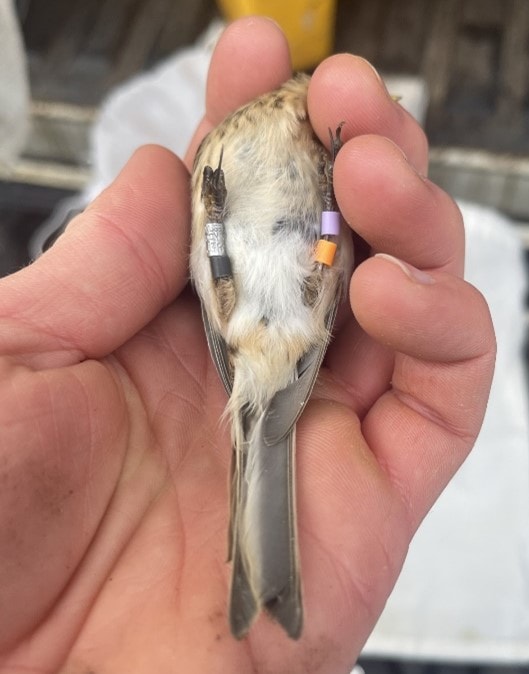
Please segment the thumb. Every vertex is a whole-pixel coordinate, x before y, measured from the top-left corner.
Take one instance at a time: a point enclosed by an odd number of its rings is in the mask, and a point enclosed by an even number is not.
[[[188,174],[182,162],[174,155],[161,147],[146,146],[136,152],[113,183],[80,215],[73,220],[54,246],[30,266],[0,281],[0,354],[19,356],[37,367],[66,365],[90,357],[100,357],[112,351],[138,331],[178,294],[187,281],[187,244],[189,233],[189,213]]]

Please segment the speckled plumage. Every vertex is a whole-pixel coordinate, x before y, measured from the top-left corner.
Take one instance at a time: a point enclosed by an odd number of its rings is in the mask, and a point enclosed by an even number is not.
[[[306,403],[326,349],[338,302],[352,265],[352,244],[349,230],[342,232],[334,265],[330,268],[315,264],[314,249],[320,234],[320,218],[330,166],[330,156],[316,137],[308,119],[306,99],[309,77],[297,76],[276,91],[259,98],[232,114],[204,139],[197,154],[192,180],[193,210],[191,274],[202,305],[209,347],[230,398],[228,405],[234,448],[230,550],[233,567],[230,609],[231,630],[238,638],[246,633],[260,608],[266,609],[296,639],[302,631],[302,613],[295,515],[294,465],[295,423]],[[220,214],[226,231],[226,249],[234,272],[231,278],[213,281],[206,247],[205,224],[217,211],[204,187],[204,172],[219,166],[221,154],[225,196]]]

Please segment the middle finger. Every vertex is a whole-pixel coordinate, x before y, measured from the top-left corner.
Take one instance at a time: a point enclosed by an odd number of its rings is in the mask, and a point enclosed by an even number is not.
[[[438,269],[459,275],[463,274],[464,256],[464,232],[461,214],[454,201],[441,189],[419,174],[393,142],[380,136],[360,136],[346,143],[336,158],[334,175],[337,200],[344,218],[359,235],[364,238],[375,252],[387,253],[404,260],[421,269]]]

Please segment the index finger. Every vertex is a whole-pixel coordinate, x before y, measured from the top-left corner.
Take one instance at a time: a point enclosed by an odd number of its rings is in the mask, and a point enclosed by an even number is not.
[[[189,192],[187,171],[180,160],[166,149],[156,146],[144,146],[135,153],[113,183],[81,214],[74,219],[52,247],[31,265],[0,281],[0,354],[14,356],[36,367],[51,367],[71,364],[87,358],[107,355],[154,318],[181,290],[187,281],[187,247],[189,220]]]
[[[185,157],[185,164],[190,170],[198,146],[205,135],[222,121],[228,114],[259,95],[276,88],[291,76],[290,54],[287,40],[278,25],[271,20],[261,17],[250,17],[236,21],[228,26],[220,38],[213,54],[208,75],[206,97],[206,112],[193,137]]]
[[[342,137],[345,141],[355,137],[366,135],[377,135],[387,137],[400,147],[417,171],[426,175],[428,163],[428,143],[424,132],[416,120],[396,102],[392,98],[381,78],[372,65],[363,58],[349,54],[338,54],[328,58],[320,64],[313,74],[308,94],[308,105],[311,122],[320,139],[327,144],[329,137],[329,127],[332,131],[343,122]]]

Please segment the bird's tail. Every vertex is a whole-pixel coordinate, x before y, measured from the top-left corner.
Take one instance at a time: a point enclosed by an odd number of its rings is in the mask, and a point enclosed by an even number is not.
[[[297,540],[294,469],[295,427],[273,444],[267,444],[264,431],[266,412],[255,413],[245,410],[234,420],[234,453],[233,460],[230,541],[230,554],[233,566],[229,613],[232,633],[238,638],[242,638],[261,609],[266,610],[285,630],[291,638],[298,638],[301,632],[303,617]]]

